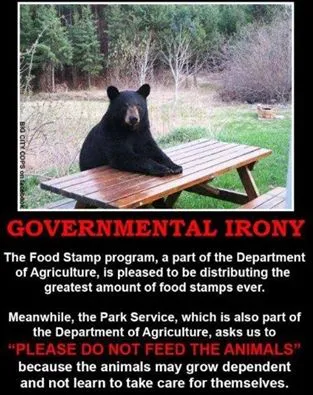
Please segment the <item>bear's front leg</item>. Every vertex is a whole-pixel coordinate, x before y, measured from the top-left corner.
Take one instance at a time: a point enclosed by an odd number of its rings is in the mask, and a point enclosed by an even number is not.
[[[175,164],[161,149],[154,140],[150,140],[144,147],[145,154],[150,158],[163,165],[167,167],[171,170],[171,174],[178,174],[182,173],[183,169],[182,166]]]
[[[173,174],[172,170],[164,165],[157,162],[150,158],[131,152],[126,152],[120,153],[116,152],[112,153],[112,151],[109,158],[109,165],[114,168],[121,170],[142,173],[148,175],[159,176],[163,176]]]

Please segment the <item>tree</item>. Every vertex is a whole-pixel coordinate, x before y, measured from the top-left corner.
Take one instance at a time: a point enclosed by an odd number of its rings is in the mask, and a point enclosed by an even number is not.
[[[168,22],[166,6],[137,5],[110,5],[107,13],[108,23],[109,47],[108,66],[110,73],[116,81],[122,79],[124,83],[126,76],[129,83],[134,84],[135,79],[136,84],[140,84],[153,76],[155,65],[158,60],[160,47],[160,32],[168,28]]]
[[[219,12],[219,30],[223,35],[230,36],[236,34],[240,27],[241,27],[249,22],[248,17],[247,10],[247,6],[243,4],[235,4],[227,5],[223,4],[218,6]]]
[[[32,16],[32,8],[29,6],[21,5],[20,12],[20,87],[24,94],[27,94],[31,89],[31,82],[34,76],[32,75],[33,61],[35,50],[38,43],[38,39],[35,35],[34,28],[34,22]]]
[[[168,67],[173,72],[175,66],[176,96],[182,81],[187,85],[191,80],[185,76],[193,75],[196,84],[197,71],[206,68],[212,71],[224,69],[226,63],[229,58],[229,49],[246,25],[255,22],[268,24],[279,15],[285,19],[290,17],[291,7],[287,5],[259,4],[153,4],[95,4],[87,5],[61,3],[54,5],[24,4],[20,6],[21,25],[20,34],[21,62],[21,79],[25,87],[39,82],[39,87],[54,89],[54,76],[62,81],[72,78],[76,87],[78,74],[85,74],[90,87],[92,77],[98,75],[103,70],[116,81],[125,84],[141,84],[147,79],[152,79],[157,72],[163,73]],[[176,67],[174,63],[169,64],[169,47],[184,64]],[[183,51],[183,45],[188,47],[188,51]]]
[[[204,6],[198,5],[193,7],[194,9],[194,13],[193,20],[197,20],[197,28],[192,30],[192,40],[196,53],[195,63],[198,63],[207,69],[215,71],[221,62],[221,49],[225,41],[225,37],[220,32],[218,27],[219,21],[219,8],[215,5],[208,5]]]
[[[280,4],[250,4],[245,6],[247,14],[250,19],[251,22],[257,22],[262,23],[269,24],[278,16],[284,13],[285,11],[288,7],[288,5]]]
[[[126,79],[132,80],[133,79],[131,67],[135,50],[134,37],[138,36],[139,29],[137,20],[133,6],[127,5],[113,5],[109,7],[108,14],[108,33],[109,43],[107,65],[109,72],[116,84],[122,78],[124,83]]]
[[[95,21],[97,28],[98,39],[100,44],[100,53],[104,55],[103,62],[104,66],[107,63],[105,62],[108,52],[108,35],[107,16],[106,18],[107,13],[108,5],[100,4],[93,4],[91,7],[92,11],[94,15]]]
[[[31,6],[27,5],[21,5],[20,12],[20,46],[21,52],[23,52],[27,50],[32,44],[35,40],[36,38],[35,36],[33,14],[33,9]]]
[[[152,32],[150,31],[141,39],[135,47],[134,56],[134,69],[137,75],[138,82],[140,86],[143,85],[146,80],[149,73],[152,73],[154,64],[157,54],[155,50],[155,44],[152,38]]]
[[[68,37],[68,33],[63,25],[62,26],[61,20],[57,15],[55,7],[48,5],[40,5],[35,7],[35,21],[34,19],[35,30],[40,39],[36,48],[36,52],[34,58],[34,69],[38,68],[42,70],[45,75],[48,76],[49,86],[50,90],[55,91],[55,68],[61,68],[67,64],[71,64],[72,56],[72,48]]]
[[[223,75],[224,83],[224,87],[221,93],[223,98],[227,100],[232,100],[237,99],[252,103],[257,102],[261,103],[282,102],[290,100],[292,89],[292,40],[291,19],[286,19],[279,16],[269,24],[254,23],[249,25],[243,29],[237,39],[230,48],[230,58],[226,69]]]
[[[163,51],[162,49],[163,60],[169,67],[173,77],[175,85],[175,102],[177,101],[179,88],[186,76],[191,75],[193,71],[189,64],[191,59],[193,55],[191,47],[191,39],[187,31],[186,33],[181,26],[177,34],[173,34],[165,39],[165,46]]]
[[[76,10],[73,19],[73,24],[71,28],[71,40],[73,47],[73,61],[75,66],[81,71],[87,73],[88,83],[88,87],[91,88],[91,77],[98,75],[102,68],[101,63],[103,59],[100,52],[100,44],[98,40],[95,22],[93,19],[91,11],[89,6],[82,6],[81,13],[81,18]]]

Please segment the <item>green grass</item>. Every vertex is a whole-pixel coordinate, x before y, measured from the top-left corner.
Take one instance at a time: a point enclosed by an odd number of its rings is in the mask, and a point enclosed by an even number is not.
[[[238,143],[259,146],[263,148],[268,148],[273,151],[270,156],[260,161],[255,167],[253,174],[257,185],[261,193],[266,192],[272,188],[278,186],[285,186],[286,182],[288,163],[288,158],[291,130],[291,115],[288,109],[281,110],[279,113],[285,117],[282,119],[266,120],[262,121],[258,120],[255,112],[248,106],[231,107],[216,109],[212,118],[212,127],[210,131],[202,128],[177,129],[159,141],[163,147],[189,141],[204,137],[215,138],[221,141]],[[176,204],[175,208],[194,209],[228,209],[238,207],[234,204],[220,201],[212,198],[204,197],[190,193],[183,192]],[[214,180],[211,185],[228,189],[243,191],[241,182],[236,170]]]
[[[202,127],[191,127],[187,128],[178,128],[176,129],[171,133],[158,139],[158,142],[162,148],[167,148],[171,146],[177,145],[184,142],[190,142],[194,140],[199,139],[207,135],[207,129],[206,129]]]
[[[41,177],[37,176],[26,176],[23,181],[24,197],[25,195],[24,205],[25,206],[21,208],[29,209],[34,208],[39,208],[44,206],[50,203],[61,199],[60,195],[46,191],[40,188]],[[55,169],[52,169],[46,173],[45,179],[57,177]],[[79,168],[77,164],[70,166],[68,174],[72,174],[79,171]]]
[[[197,126],[178,128],[158,140],[163,148],[198,139],[203,137],[212,138],[227,142],[234,142],[272,149],[272,155],[260,161],[255,167],[253,174],[261,194],[277,186],[285,186],[288,163],[288,156],[291,133],[291,117],[290,108],[279,108],[279,115],[283,115],[282,119],[267,120],[261,121],[257,119],[255,106],[245,105],[224,106],[214,108],[209,118],[209,127]],[[50,202],[60,199],[58,195],[41,190],[39,185],[40,181],[38,177],[31,176],[25,179],[25,208],[32,208],[41,207]],[[194,209],[223,209],[236,208],[234,204],[196,195],[191,193],[183,192],[176,204],[175,208]],[[224,188],[242,191],[242,187],[236,170],[213,181],[212,185]],[[77,164],[72,166],[69,173],[78,171]],[[54,177],[56,173],[52,171],[47,175]]]
[[[60,199],[60,196],[56,194],[52,194],[48,192],[41,189],[40,186],[40,181],[39,177],[35,176],[30,176],[25,178],[24,184],[25,198],[24,204],[24,208],[33,208],[42,207],[46,204],[50,202],[56,201]]]

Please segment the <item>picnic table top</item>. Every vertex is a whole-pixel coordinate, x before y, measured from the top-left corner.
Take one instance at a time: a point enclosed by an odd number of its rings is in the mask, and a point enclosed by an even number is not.
[[[149,204],[158,199],[203,183],[232,170],[247,166],[271,154],[271,150],[254,146],[232,143],[221,142],[216,140],[201,139],[172,147],[164,150],[174,162],[183,166],[183,174],[162,177],[158,177],[122,171],[105,166],[46,181],[41,183],[42,188],[93,206],[105,208],[137,208]]]

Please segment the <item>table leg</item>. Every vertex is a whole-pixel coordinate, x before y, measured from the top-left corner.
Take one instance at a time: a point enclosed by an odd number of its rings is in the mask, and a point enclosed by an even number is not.
[[[94,209],[99,207],[89,205],[85,203],[78,201],[77,200],[74,208],[75,209]]]
[[[180,192],[177,192],[173,194],[169,195],[165,201],[167,206],[170,208],[172,208],[178,199],[182,191],[178,191]]]
[[[251,172],[247,166],[244,166],[237,169],[240,178],[248,197],[249,201],[259,196],[260,195],[257,187],[255,181]]]
[[[173,207],[173,206],[177,200],[181,193],[181,191],[175,193],[170,195],[166,198],[162,198],[154,201],[153,203],[152,201],[152,206],[156,208],[165,208],[169,209]]]
[[[154,200],[156,201],[152,202],[152,206],[155,208],[168,208],[168,205],[167,207],[166,202],[164,198],[160,198],[162,199]]]
[[[246,194],[240,192],[219,188],[218,188],[205,184],[199,184],[186,189],[186,191],[198,194],[199,195],[210,197],[220,200],[227,201],[238,204],[244,204],[248,202],[249,200]]]

